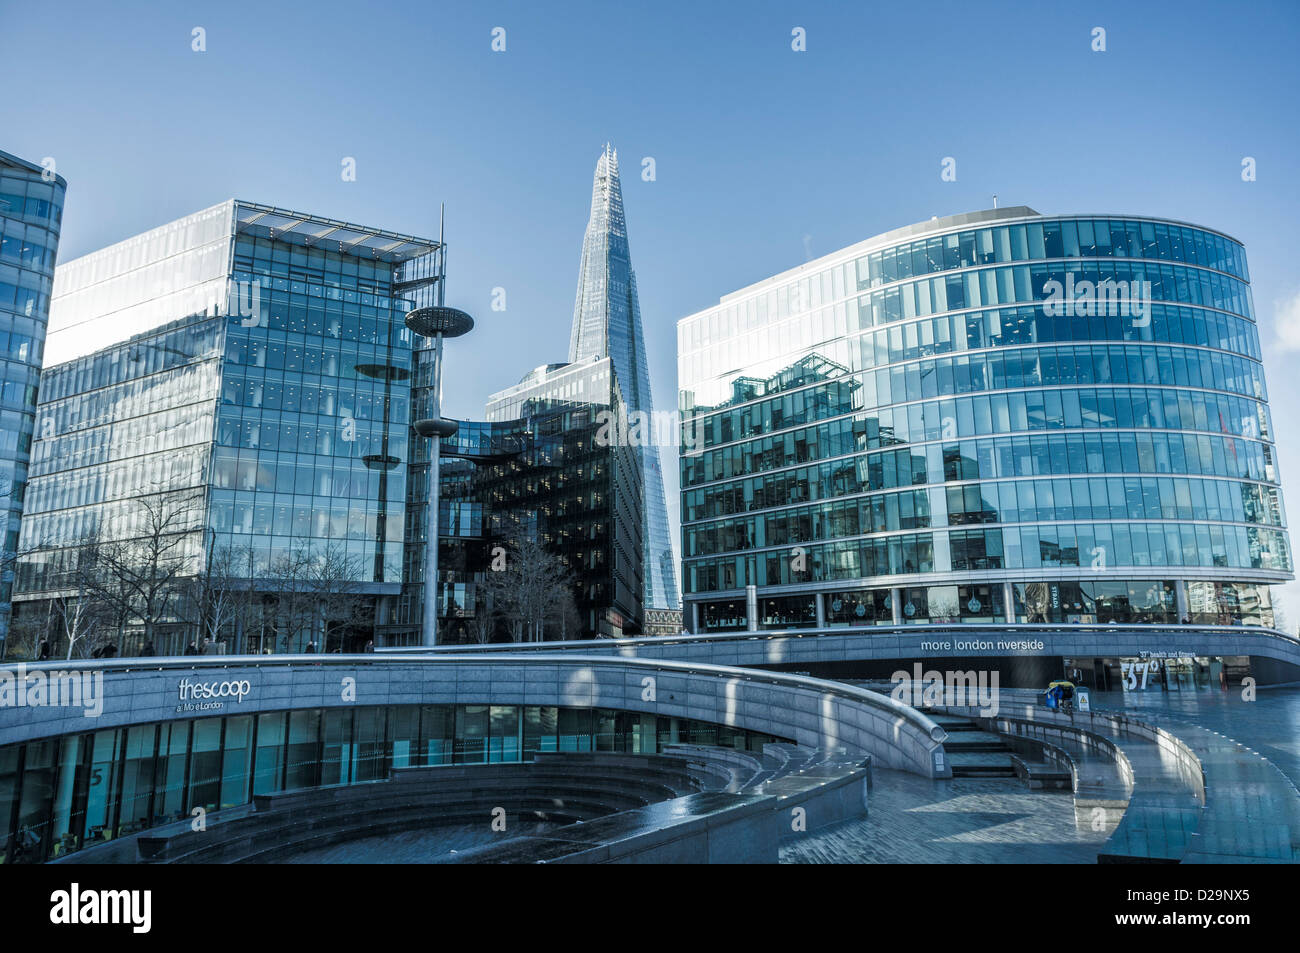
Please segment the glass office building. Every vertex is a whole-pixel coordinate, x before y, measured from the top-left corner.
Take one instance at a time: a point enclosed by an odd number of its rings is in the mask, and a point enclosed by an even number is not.
[[[14,563],[18,550],[21,518],[27,484],[29,458],[36,428],[36,403],[66,187],[65,180],[41,167],[0,150],[0,657],[7,651]]]
[[[594,357],[612,358],[630,413],[654,410],[635,276],[631,263],[617,155],[607,144],[595,170],[590,216],[584,237],[568,360],[575,364]],[[671,535],[666,508],[659,443],[652,441],[638,449],[644,473],[644,552],[645,605],[649,608],[677,609],[680,603]]]
[[[57,271],[39,415],[47,423],[35,445],[22,542],[37,551],[20,561],[16,600],[36,605],[71,586],[86,542],[126,544],[157,536],[158,514],[166,515],[167,561],[178,576],[201,575],[222,557],[221,577],[253,593],[263,612],[231,622],[226,638],[230,651],[360,648],[369,636],[364,628],[313,623],[310,590],[342,593],[373,606],[400,593],[413,342],[403,320],[409,305],[398,290],[406,271],[439,251],[438,242],[232,200],[64,265]],[[155,633],[158,653],[179,652],[190,623],[183,592],[174,591],[162,611],[150,610],[166,627]],[[117,628],[124,653],[139,647],[139,606]]]
[[[1044,216],[1019,206],[948,217],[889,232],[726,296],[719,304],[679,321],[679,380],[684,429],[681,510],[686,623],[695,631],[948,622],[1168,622],[1272,624],[1269,586],[1292,579],[1292,564],[1245,253],[1240,243],[1212,229],[1136,216]],[[749,585],[757,587],[757,607],[746,604]]]
[[[439,585],[439,642],[456,643],[512,640],[506,621],[489,612],[482,585],[497,552],[519,537],[532,539],[563,560],[573,577],[577,627],[564,631],[559,618],[548,620],[548,638],[595,638],[640,634],[643,622],[641,469],[635,447],[603,437],[608,414],[618,415],[624,404],[611,358],[537,367],[516,385],[489,398],[486,421],[460,421],[457,433],[441,442]],[[392,620],[381,620],[380,645],[419,645],[424,537],[411,518],[405,569],[407,582]],[[427,491],[427,468],[410,474],[416,498]],[[415,461],[426,458],[428,448],[416,446]]]

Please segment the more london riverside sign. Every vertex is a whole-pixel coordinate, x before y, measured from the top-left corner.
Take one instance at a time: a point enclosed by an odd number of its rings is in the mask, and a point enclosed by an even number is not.
[[[204,682],[194,680],[187,677],[181,679],[178,685],[178,695],[180,703],[176,708],[177,713],[219,710],[224,709],[227,700],[232,700],[236,703],[242,703],[244,697],[251,692],[252,686],[250,680],[219,680]]]
[[[924,640],[919,643],[919,651],[924,654],[932,654],[950,652],[1020,652],[1041,653],[1045,648],[1042,639],[985,639],[973,638],[968,640]]]

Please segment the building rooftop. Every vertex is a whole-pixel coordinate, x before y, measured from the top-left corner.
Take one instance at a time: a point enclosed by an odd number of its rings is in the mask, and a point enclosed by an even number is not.
[[[42,166],[23,159],[19,157],[0,150],[0,169],[8,168],[40,175],[44,175],[47,170]],[[54,178],[66,188],[66,181],[62,176],[55,174]]]
[[[320,247],[339,253],[393,263],[399,263],[436,251],[442,244],[438,241],[254,203],[232,199],[235,209],[235,226],[237,233],[269,238],[306,247]]]
[[[1042,213],[1028,206],[1020,205],[974,211],[939,217],[888,231],[835,251],[740,288],[719,298],[719,305],[749,296],[761,290],[778,286],[837,263],[924,236],[991,224],[1044,217]],[[1231,235],[1218,229],[1176,219],[1145,215],[1106,213],[1085,213],[1081,214],[1051,214],[1052,219],[1089,218],[1138,220],[1177,225],[1217,234],[1237,244],[1243,244]],[[680,319],[679,324],[711,311],[718,305],[710,305]]]
[[[832,261],[848,257],[857,257],[867,252],[933,233],[998,221],[1038,217],[1041,213],[1027,206],[1010,206],[1003,208],[988,209],[932,218],[925,221],[891,230],[838,250],[739,289],[719,298],[719,304],[753,293],[757,289],[781,284],[802,274],[819,270]]]

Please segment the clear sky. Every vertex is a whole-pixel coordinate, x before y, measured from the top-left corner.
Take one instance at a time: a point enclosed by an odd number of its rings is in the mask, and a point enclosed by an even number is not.
[[[538,364],[565,359],[594,164],[607,139],[619,149],[629,232],[657,405],[675,407],[675,322],[736,288],[894,227],[992,205],[1027,204],[1044,213],[1149,214],[1209,225],[1247,245],[1286,496],[1300,514],[1300,277],[1296,266],[1300,227],[1299,3],[968,3],[587,2],[548,0],[527,2],[75,3],[0,1],[0,148],[36,162],[52,156],[69,184],[60,259],[64,261],[232,196],[416,234],[436,235],[440,202],[447,206],[448,302],[476,315],[476,332],[449,345],[445,408],[452,416],[481,417],[485,397]],[[956,158],[957,181],[940,181],[942,158]],[[670,513],[676,513],[676,472],[666,467]],[[1242,158],[1256,159],[1257,181],[1242,182]],[[1093,28],[1106,29],[1106,52],[1092,51]],[[793,28],[806,30],[806,52],[791,50]],[[505,28],[505,52],[492,51],[493,28]],[[642,158],[655,159],[655,181],[641,179]],[[205,30],[206,52],[193,51],[192,30]],[[356,160],[356,181],[343,181],[342,162]],[[490,309],[497,287],[505,289],[505,312]],[[1289,623],[1300,623],[1299,598],[1290,600]]]

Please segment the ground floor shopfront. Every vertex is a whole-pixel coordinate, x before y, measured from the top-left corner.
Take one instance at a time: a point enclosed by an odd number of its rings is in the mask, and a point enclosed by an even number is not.
[[[1062,658],[1062,677],[1098,691],[1131,692],[1174,692],[1227,691],[1234,687],[1240,688],[1251,675],[1251,658],[1243,656],[1199,656],[1164,653],[1145,653],[1140,655],[1114,658]]]
[[[686,623],[692,632],[702,634],[785,629],[961,623],[974,625],[999,623],[1052,624],[1168,624],[1273,626],[1274,621],[1269,584],[1170,579],[1085,578],[1072,580],[975,582],[884,588],[858,587],[772,595],[760,590],[733,598],[693,600],[687,604]]]
[[[967,656],[926,653],[915,658],[778,664],[772,667],[783,671],[851,682],[879,683],[914,676],[918,663],[923,672],[954,673],[975,673],[983,685],[992,681],[995,672],[999,688],[1046,690],[1051,682],[1064,679],[1099,692],[1147,693],[1164,692],[1222,692],[1242,689],[1246,679],[1256,677],[1269,662],[1245,656],[1200,656],[1189,653],[1145,652],[1129,656],[1095,657],[1028,655],[1011,657],[987,655]]]

